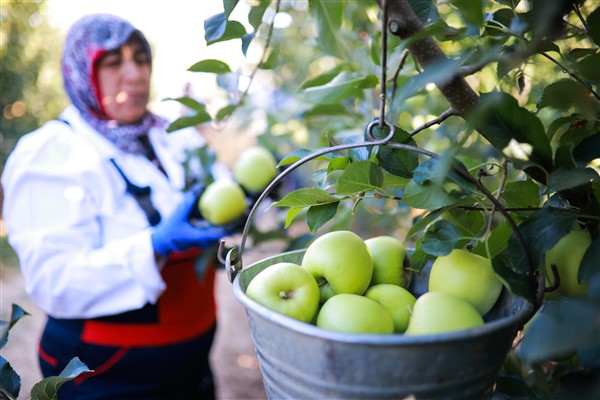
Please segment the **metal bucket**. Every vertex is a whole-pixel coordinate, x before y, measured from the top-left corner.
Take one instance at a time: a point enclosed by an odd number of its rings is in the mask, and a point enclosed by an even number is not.
[[[491,398],[494,385],[506,360],[517,331],[534,312],[533,304],[504,290],[495,306],[486,316],[486,324],[477,328],[444,334],[420,336],[357,334],[347,334],[324,330],[279,314],[251,300],[245,293],[248,284],[259,272],[273,264],[282,261],[300,263],[305,249],[266,258],[243,269],[235,277],[233,284],[234,295],[245,307],[267,395],[271,399],[401,399],[405,398],[428,399],[480,399]],[[410,290],[417,296],[427,291],[429,264],[422,273],[414,275]]]

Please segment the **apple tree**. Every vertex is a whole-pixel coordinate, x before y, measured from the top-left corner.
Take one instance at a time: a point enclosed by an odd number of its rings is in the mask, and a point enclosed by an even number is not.
[[[280,154],[282,167],[304,169],[305,184],[278,200],[276,205],[287,211],[285,226],[302,221],[312,233],[344,225],[356,231],[400,235],[412,246],[411,267],[417,271],[430,259],[448,254],[457,247],[491,258],[494,270],[508,289],[535,302],[539,309],[517,339],[496,389],[496,397],[546,398],[565,393],[578,399],[597,393],[600,367],[600,87],[600,4],[590,0],[458,0],[296,1],[264,0],[249,2],[224,0],[224,11],[204,21],[207,46],[235,39],[247,63],[234,72],[224,60],[199,60],[189,70],[217,75],[230,103],[209,114],[207,104],[187,97],[176,99],[193,111],[170,126],[172,130],[209,121],[244,126],[260,121],[264,129],[258,140]],[[562,261],[550,262],[547,253],[575,230],[589,238],[567,243]],[[556,290],[569,279],[582,289],[578,294]],[[538,287],[540,275],[545,278],[545,292]]]

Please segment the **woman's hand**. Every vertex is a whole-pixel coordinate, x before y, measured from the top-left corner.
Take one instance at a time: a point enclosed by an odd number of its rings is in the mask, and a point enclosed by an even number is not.
[[[151,237],[153,247],[155,252],[163,256],[168,256],[173,252],[178,252],[199,247],[206,248],[218,243],[220,239],[229,233],[224,227],[208,225],[202,226],[196,226],[191,223],[189,218],[197,202],[197,195],[196,191],[190,191],[185,194],[184,199],[174,212],[169,218],[164,219],[155,227]]]

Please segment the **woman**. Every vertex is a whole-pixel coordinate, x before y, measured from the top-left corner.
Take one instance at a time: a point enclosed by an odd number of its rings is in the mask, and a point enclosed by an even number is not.
[[[185,148],[203,145],[197,132],[189,130],[166,135],[164,121],[147,110],[150,88],[151,52],[144,35],[127,21],[111,15],[90,15],[75,23],[67,35],[62,61],[64,85],[72,103],[58,119],[23,137],[7,161],[2,180],[5,196],[4,219],[12,246],[18,254],[28,293],[49,315],[39,348],[39,357],[44,376],[56,376],[73,357],[78,357],[94,372],[85,374],[60,388],[59,399],[195,399],[214,398],[214,386],[208,359],[216,324],[213,290],[214,268],[208,268],[201,280],[195,275],[194,266],[203,250],[215,245],[227,232],[218,227],[199,228],[187,222],[196,205],[197,193],[183,191],[185,183],[182,162]]]

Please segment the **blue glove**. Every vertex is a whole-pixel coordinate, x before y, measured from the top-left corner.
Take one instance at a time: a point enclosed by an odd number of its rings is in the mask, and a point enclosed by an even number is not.
[[[186,193],[185,198],[170,217],[162,220],[154,229],[151,235],[152,244],[155,252],[163,256],[168,256],[173,252],[178,252],[187,250],[193,248],[206,248],[218,243],[220,239],[228,234],[224,227],[208,225],[200,227],[192,225],[189,220],[190,215],[197,205],[197,194],[194,190]]]

